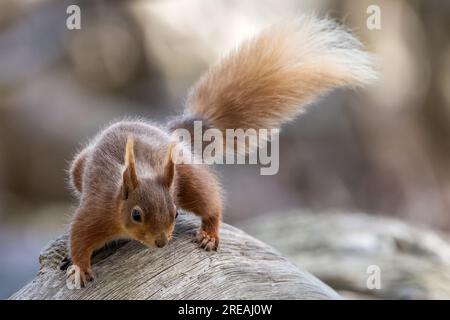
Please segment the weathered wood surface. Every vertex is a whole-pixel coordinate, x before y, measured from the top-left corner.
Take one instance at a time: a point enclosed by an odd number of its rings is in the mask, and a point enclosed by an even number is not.
[[[300,211],[295,211],[288,214],[281,214],[262,216],[248,221],[240,226],[246,232],[271,245],[292,261],[303,267],[346,297],[382,298],[387,299],[450,299],[450,241],[448,236],[425,228],[415,226],[390,218],[363,214],[323,213],[315,213]],[[367,284],[368,274],[366,269],[371,265],[379,266],[381,289],[368,289]]]
[[[94,259],[93,269],[98,278],[82,290],[70,290],[66,288],[64,271],[59,270],[60,262],[67,254],[67,236],[60,237],[43,250],[40,257],[41,268],[35,279],[9,298],[12,299],[335,299],[340,297],[333,290],[310,274],[299,269],[269,246],[255,239],[242,231],[226,224],[221,226],[221,245],[218,252],[206,252],[192,242],[192,233],[199,225],[197,218],[189,215],[179,215],[173,239],[164,249],[149,249],[134,241],[125,242],[104,250]]]

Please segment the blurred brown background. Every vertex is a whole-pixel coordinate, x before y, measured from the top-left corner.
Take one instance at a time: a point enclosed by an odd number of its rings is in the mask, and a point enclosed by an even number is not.
[[[233,224],[266,212],[284,212],[293,208],[307,208],[317,212],[335,209],[395,216],[449,232],[450,225],[450,1],[432,0],[410,1],[310,0],[247,0],[241,1],[177,0],[101,1],[1,0],[0,5],[0,297],[7,297],[34,276],[38,266],[38,254],[43,245],[64,229],[75,203],[66,187],[66,166],[78,147],[107,123],[127,115],[136,115],[160,121],[181,111],[185,92],[211,62],[246,36],[271,23],[313,11],[339,19],[349,26],[380,59],[381,78],[378,84],[368,90],[343,90],[332,93],[311,108],[306,115],[284,127],[280,139],[280,170],[276,176],[260,176],[258,166],[218,166],[227,193],[225,221]],[[66,9],[72,3],[81,7],[82,30],[66,30]],[[366,29],[367,8],[371,3],[381,7],[381,30]]]

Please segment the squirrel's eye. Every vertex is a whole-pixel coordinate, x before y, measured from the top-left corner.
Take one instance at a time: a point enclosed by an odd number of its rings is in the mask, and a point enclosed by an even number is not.
[[[136,209],[133,209],[132,213],[131,215],[133,220],[137,222],[141,222],[142,220],[142,216],[140,211]]]

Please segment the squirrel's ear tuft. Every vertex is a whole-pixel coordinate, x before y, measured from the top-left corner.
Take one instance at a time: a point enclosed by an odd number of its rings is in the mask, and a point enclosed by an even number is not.
[[[128,194],[138,187],[138,180],[136,172],[135,162],[134,149],[134,141],[133,137],[129,136],[127,140],[125,151],[125,156],[124,160],[125,164],[125,169],[123,172],[122,198],[124,200],[128,199]]]
[[[163,167],[163,173],[160,177],[160,182],[165,186],[170,188],[173,182],[174,176],[175,165],[173,159],[173,153],[176,146],[176,142],[171,142],[168,147]]]

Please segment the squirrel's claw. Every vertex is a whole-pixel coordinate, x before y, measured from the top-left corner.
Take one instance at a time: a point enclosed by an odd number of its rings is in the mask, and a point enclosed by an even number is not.
[[[81,276],[81,272],[79,267],[75,265],[71,265],[67,270],[66,275],[66,284],[67,288],[71,290],[76,289],[81,289],[82,281]]]
[[[59,266],[60,270],[63,270],[64,271],[68,269],[72,263],[72,261],[70,257],[64,257],[64,258],[61,262]]]
[[[67,288],[71,290],[76,289],[80,289],[86,287],[88,280],[89,282],[94,280],[94,275],[92,271],[93,270],[82,271],[79,266],[75,265],[71,265],[67,270],[66,275],[66,282]]]
[[[217,235],[211,235],[207,233],[203,230],[198,230],[196,234],[196,238],[195,242],[197,242],[201,248],[205,249],[207,251],[213,251],[211,250],[217,251],[218,246],[219,242]]]

